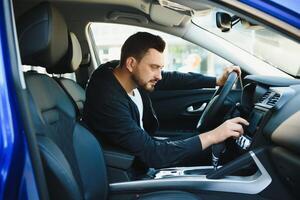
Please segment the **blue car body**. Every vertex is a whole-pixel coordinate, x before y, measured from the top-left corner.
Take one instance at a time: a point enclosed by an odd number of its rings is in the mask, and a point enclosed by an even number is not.
[[[1,2],[0,7],[0,78],[0,147],[0,199],[38,199],[38,195],[29,154],[27,142],[20,114],[17,98],[12,69],[13,69],[13,62],[11,62],[13,47],[11,46],[13,37],[8,34],[13,32],[9,29],[13,27],[13,24],[9,24],[9,20],[7,15],[11,9],[7,9],[7,6],[12,5],[7,2]]]
[[[299,15],[300,10],[300,6],[299,1],[293,0],[272,0],[268,1],[258,0],[242,0],[240,1],[252,7],[262,11],[271,15],[299,29],[300,27],[300,13]]]

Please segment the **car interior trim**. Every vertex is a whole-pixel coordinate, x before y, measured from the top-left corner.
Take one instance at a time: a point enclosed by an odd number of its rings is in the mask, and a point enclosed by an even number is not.
[[[128,182],[116,183],[111,183],[109,186],[112,193],[144,192],[154,190],[157,188],[164,189],[179,189],[194,190],[228,192],[248,194],[258,194],[271,184],[272,178],[257,157],[253,151],[248,152],[259,169],[254,175],[244,177],[240,176],[227,176],[221,179],[207,179],[205,175],[183,176],[150,180],[132,181]],[[211,166],[208,167],[211,168]]]

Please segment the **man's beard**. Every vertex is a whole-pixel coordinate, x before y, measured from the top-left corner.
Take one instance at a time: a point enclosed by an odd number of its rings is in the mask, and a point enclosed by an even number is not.
[[[139,77],[134,74],[131,77],[132,79],[138,87],[150,92],[154,91],[155,87],[154,88],[155,84],[150,84],[152,83],[156,82],[155,83],[158,81],[152,80],[145,83],[143,83],[143,82]]]

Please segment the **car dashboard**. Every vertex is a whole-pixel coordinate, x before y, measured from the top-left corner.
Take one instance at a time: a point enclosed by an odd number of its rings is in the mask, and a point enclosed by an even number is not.
[[[296,103],[300,101],[300,81],[295,79],[291,79],[257,76],[252,75],[245,77],[245,81],[249,82],[245,87],[243,92],[241,104],[242,103],[241,116],[246,118],[249,122],[249,126],[245,127],[245,134],[236,140],[236,144],[242,149],[246,150],[255,148],[265,144],[272,144],[281,145],[292,149],[298,152],[300,151],[300,133],[295,130],[300,130],[300,123],[296,123],[295,118],[298,114],[300,110],[300,103]]]

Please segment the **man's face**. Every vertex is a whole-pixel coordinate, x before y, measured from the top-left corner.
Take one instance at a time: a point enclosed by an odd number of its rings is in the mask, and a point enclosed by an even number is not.
[[[164,60],[163,53],[151,48],[147,52],[144,56],[140,61],[136,61],[132,71],[132,78],[138,87],[140,87],[148,91],[153,91],[155,86],[158,81],[162,79],[161,73],[164,65]]]

